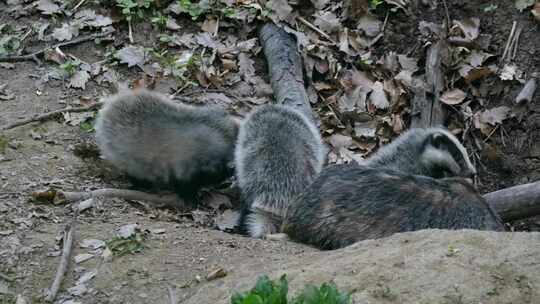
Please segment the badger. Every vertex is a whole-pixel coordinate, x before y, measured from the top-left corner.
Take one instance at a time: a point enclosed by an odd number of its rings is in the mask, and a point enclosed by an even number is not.
[[[395,233],[432,228],[443,229],[470,229],[502,231],[504,227],[499,217],[477,192],[467,179],[461,177],[437,178],[412,174],[381,167],[376,168],[360,165],[333,165],[325,168],[312,184],[303,191],[289,206],[281,228],[291,239],[326,250],[341,248],[361,240],[385,237]]]
[[[235,173],[243,203],[243,207],[241,219],[241,229],[250,236],[258,238],[279,232],[285,211],[293,199],[298,195],[312,182],[321,170],[325,159],[325,148],[318,130],[312,120],[299,111],[291,107],[276,105],[265,105],[256,109],[245,119],[240,128],[235,151]]]
[[[470,178],[476,175],[476,170],[469,158],[465,148],[454,135],[445,129],[437,127],[438,128],[414,128],[408,130],[390,143],[381,147],[376,153],[364,160],[361,164],[372,167],[393,169],[399,171],[410,174],[429,176],[434,178],[455,177],[459,177]]]
[[[202,186],[217,184],[233,174],[234,148],[238,132],[238,123],[225,111],[219,108],[199,107],[174,103],[162,94],[144,89],[122,92],[107,99],[103,108],[99,111],[95,125],[97,144],[103,157],[118,169],[126,173],[137,186],[156,188],[164,188],[176,191],[181,197],[194,199],[197,190]]]

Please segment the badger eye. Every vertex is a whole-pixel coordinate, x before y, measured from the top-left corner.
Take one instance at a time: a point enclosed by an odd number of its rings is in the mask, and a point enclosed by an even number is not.
[[[451,177],[455,176],[452,171],[445,167],[439,167],[433,172],[436,172],[433,177],[436,178],[444,178]]]

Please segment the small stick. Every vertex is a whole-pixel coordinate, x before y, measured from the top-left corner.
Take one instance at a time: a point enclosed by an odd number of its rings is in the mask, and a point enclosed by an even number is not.
[[[108,31],[106,32],[100,33],[78,38],[67,42],[58,43],[58,44],[48,47],[42,49],[33,53],[19,56],[10,56],[0,57],[0,62],[15,62],[32,61],[30,60],[36,61],[40,63],[39,59],[37,59],[37,56],[42,54],[49,49],[54,49],[58,47],[70,46],[78,44],[95,39],[104,37],[112,33],[112,31]]]
[[[182,207],[185,205],[184,201],[175,194],[152,194],[135,190],[121,189],[106,188],[102,189],[99,189],[87,192],[70,192],[58,191],[54,198],[54,203],[57,204],[75,202],[97,197],[114,198],[120,198],[128,200],[136,200],[147,201],[155,204],[173,207]]]
[[[370,47],[377,43],[384,35],[384,33],[387,23],[389,17],[389,13],[387,12],[385,19],[381,28],[381,30],[379,34],[368,43],[368,47]]]
[[[514,59],[516,55],[518,47],[519,41],[520,36],[523,29],[523,26],[520,26],[517,30],[514,38],[513,45],[513,49],[511,58]]]
[[[60,260],[53,283],[46,293],[45,300],[49,302],[53,302],[57,294],[68,267],[73,245],[74,234],[75,218],[71,223],[66,225],[63,236],[63,245],[62,254]]]
[[[514,103],[519,104],[530,103],[535,92],[536,88],[536,80],[533,78],[526,83],[520,92],[517,96]]]
[[[168,291],[168,295],[169,303],[172,304],[178,304],[178,299],[176,293],[176,292],[171,286],[167,286]]]
[[[88,111],[93,110],[102,106],[104,102],[97,102],[89,106],[81,107],[66,107],[66,108],[49,112],[30,118],[24,119],[7,125],[0,128],[0,131],[3,131],[15,128],[16,127],[28,124],[33,122],[42,121],[49,119],[57,115],[64,113],[76,113]]]
[[[132,29],[131,22],[129,19],[128,24],[128,31],[130,43],[133,44],[134,42],[133,36],[132,33]]]
[[[517,24],[516,20],[515,22],[514,20],[511,31],[506,44],[503,54],[501,58],[501,62],[505,61],[506,56],[508,52],[511,42],[513,39],[515,32]]]
[[[87,0],[82,0],[72,9],[72,13],[73,13],[83,4],[85,4],[83,3]]]
[[[0,273],[0,278],[8,282],[14,282],[15,280],[15,278],[9,276],[2,273]]]
[[[499,125],[496,125],[492,131],[490,133],[483,141],[485,144],[489,139],[493,134],[494,134],[497,129],[498,129]]]
[[[297,19],[301,22],[307,26],[311,29],[319,34],[334,44],[337,44],[330,36],[302,17],[301,16],[297,16]]]
[[[448,8],[446,0],[444,0],[442,1],[444,6],[446,18],[446,24],[447,22],[446,28],[448,34],[449,31],[451,26],[450,21],[450,17]]]

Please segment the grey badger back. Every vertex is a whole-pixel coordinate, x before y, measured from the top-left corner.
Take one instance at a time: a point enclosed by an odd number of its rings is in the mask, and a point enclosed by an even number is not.
[[[244,206],[240,224],[251,237],[263,237],[267,234],[279,232],[283,217],[288,206],[297,195],[303,192],[321,170],[324,162],[324,147],[318,129],[304,114],[290,107],[275,105],[265,105],[258,108],[247,117],[240,128],[235,154],[236,175]]]
[[[151,187],[171,187],[183,196],[193,197],[195,191],[201,186],[219,182],[234,173],[231,166],[234,154],[234,147],[237,136],[238,126],[224,110],[206,107],[197,107],[174,103],[163,95],[144,89],[132,91],[127,91],[110,97],[100,111],[95,126],[97,143],[104,158],[129,176],[135,181],[145,183]]]
[[[477,173],[469,158],[465,148],[453,134],[443,128],[414,128],[408,130],[390,143],[382,147],[374,154],[366,159],[362,164],[374,167],[387,168],[411,174],[430,176],[434,178],[453,177],[457,176],[470,178]]]
[[[436,179],[428,177],[408,174],[383,168],[373,168],[355,165],[336,165],[325,168],[314,182],[290,206],[282,228],[291,239],[304,243],[313,245],[321,249],[337,249],[365,239],[381,238],[396,233],[430,228],[447,229],[471,229],[503,231],[504,227],[500,220],[487,203],[464,178],[448,178]]]

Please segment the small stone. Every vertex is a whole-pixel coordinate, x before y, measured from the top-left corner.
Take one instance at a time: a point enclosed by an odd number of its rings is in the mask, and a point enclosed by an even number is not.
[[[125,239],[130,237],[135,234],[137,229],[138,229],[138,225],[136,224],[128,224],[123,226],[118,229],[117,234],[118,236]]]
[[[80,247],[83,248],[97,249],[101,248],[105,246],[105,242],[101,240],[95,239],[83,239],[79,244]]]
[[[74,259],[75,263],[78,264],[90,259],[94,257],[92,254],[88,254],[87,253],[83,254],[80,254],[75,256]]]

